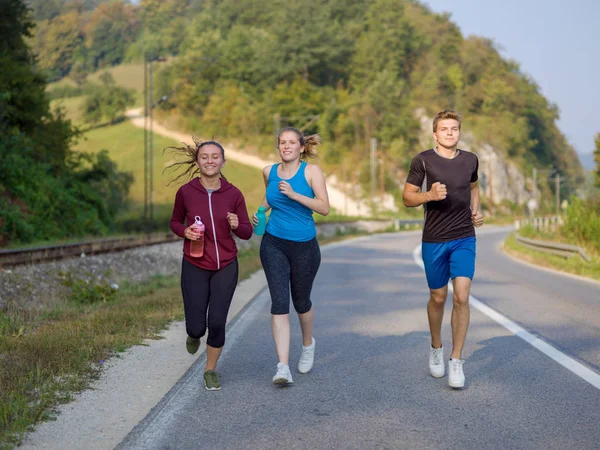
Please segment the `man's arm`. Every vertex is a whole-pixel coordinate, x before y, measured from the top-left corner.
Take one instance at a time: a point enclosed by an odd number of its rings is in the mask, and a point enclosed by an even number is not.
[[[406,207],[416,207],[432,201],[439,201],[445,199],[447,195],[446,186],[436,181],[432,186],[430,191],[422,193],[419,187],[406,182],[403,193],[403,202]]]

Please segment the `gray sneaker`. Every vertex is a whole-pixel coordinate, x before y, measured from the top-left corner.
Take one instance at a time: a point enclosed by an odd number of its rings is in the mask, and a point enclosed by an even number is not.
[[[220,375],[216,372],[212,370],[209,370],[204,373],[205,389],[211,391],[216,391],[221,390],[221,385],[218,379]]]
[[[196,339],[189,336],[188,335],[186,342],[186,348],[189,354],[194,354],[197,352],[200,345],[200,339]]]

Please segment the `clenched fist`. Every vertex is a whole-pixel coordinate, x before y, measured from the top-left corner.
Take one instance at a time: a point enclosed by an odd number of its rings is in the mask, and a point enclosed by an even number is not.
[[[432,186],[430,192],[429,190],[430,197],[432,201],[437,201],[444,200],[447,196],[447,192],[446,185],[439,182],[435,182]]]
[[[227,219],[231,230],[235,230],[238,228],[239,224],[239,220],[237,215],[233,213],[229,212],[227,214]]]
[[[472,214],[472,220],[473,224],[475,227],[479,227],[483,225],[484,221],[484,218],[482,214],[478,211],[473,211]]]
[[[294,199],[295,192],[291,186],[287,181],[283,180],[279,182],[278,187],[279,191],[284,195],[291,199]]]

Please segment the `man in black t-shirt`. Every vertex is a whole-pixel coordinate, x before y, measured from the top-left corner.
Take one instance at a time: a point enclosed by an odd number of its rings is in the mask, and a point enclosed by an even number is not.
[[[424,205],[425,215],[422,244],[422,254],[430,295],[427,309],[432,342],[429,353],[429,366],[431,375],[437,378],[444,376],[445,370],[441,331],[444,308],[448,292],[448,280],[452,279],[454,293],[453,297],[452,326],[453,346],[449,367],[449,385],[454,388],[463,388],[465,381],[463,366],[464,362],[461,358],[470,318],[468,299],[475,268],[476,240],[474,227],[483,226],[483,217],[479,210],[478,159],[474,154],[457,148],[461,125],[459,115],[453,111],[446,110],[437,114],[433,122],[433,138],[437,144],[435,148],[422,152],[413,158],[403,194],[403,202],[408,208]]]

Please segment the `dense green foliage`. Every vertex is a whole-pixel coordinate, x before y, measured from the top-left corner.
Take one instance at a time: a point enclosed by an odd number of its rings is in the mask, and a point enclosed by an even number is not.
[[[116,85],[114,79],[110,73],[106,72],[100,76],[101,85],[93,85],[83,105],[83,112],[84,120],[89,123],[95,124],[104,119],[112,122],[123,115],[128,107],[135,103],[135,91],[132,89],[127,89]]]
[[[578,198],[573,198],[567,210],[563,232],[577,243],[593,248],[596,253],[600,255],[600,200],[595,200],[591,199],[586,201]]]
[[[6,0],[0,20],[0,64],[3,69],[0,73],[0,245],[10,241],[27,241],[105,232],[111,227],[117,210],[123,206],[131,179],[130,175],[119,173],[105,153],[94,156],[73,153],[70,148],[77,134],[60,111],[50,111],[49,102],[45,94],[46,80],[35,67],[35,61],[24,41],[32,26],[27,17],[27,10],[21,0]]]
[[[517,64],[503,59],[491,41],[477,37],[464,38],[458,28],[445,16],[432,13],[416,1],[384,0],[353,1],[339,0],[270,0],[267,7],[254,0],[217,0],[207,3],[189,26],[177,60],[163,71],[159,95],[174,91],[162,107],[178,111],[182,117],[194,117],[190,125],[206,135],[217,134],[263,143],[259,137],[272,136],[275,115],[283,116],[279,123],[303,126],[314,116],[319,116],[304,129],[309,132],[320,132],[326,140],[322,150],[323,161],[331,170],[340,171],[342,160],[366,183],[368,176],[368,142],[371,137],[378,138],[388,176],[386,190],[394,190],[412,156],[421,149],[418,141],[421,117],[431,117],[439,110],[449,108],[462,112],[468,128],[478,143],[488,143],[521,166],[556,167],[573,188],[584,174],[576,155],[556,126],[559,111],[541,95],[537,85],[521,72]]]
[[[134,5],[124,0],[114,0],[89,10],[75,2],[65,2],[60,14],[40,20],[33,44],[41,65],[53,77],[68,75],[81,81],[83,72],[127,60],[138,60],[146,56],[177,56],[168,64],[158,65],[155,98],[168,97],[159,107],[182,118],[189,130],[202,135],[241,139],[271,153],[274,128],[288,124],[324,135],[321,164],[352,183],[369,183],[369,140],[378,138],[386,191],[397,193],[410,159],[420,148],[421,119],[429,120],[440,109],[455,109],[461,112],[474,147],[486,143],[527,171],[534,167],[546,170],[553,168],[562,175],[564,192],[575,192],[584,175],[576,154],[557,127],[558,109],[544,98],[535,82],[521,72],[517,63],[503,59],[493,42],[483,37],[465,37],[448,16],[433,13],[417,0],[194,0],[142,0]]]

